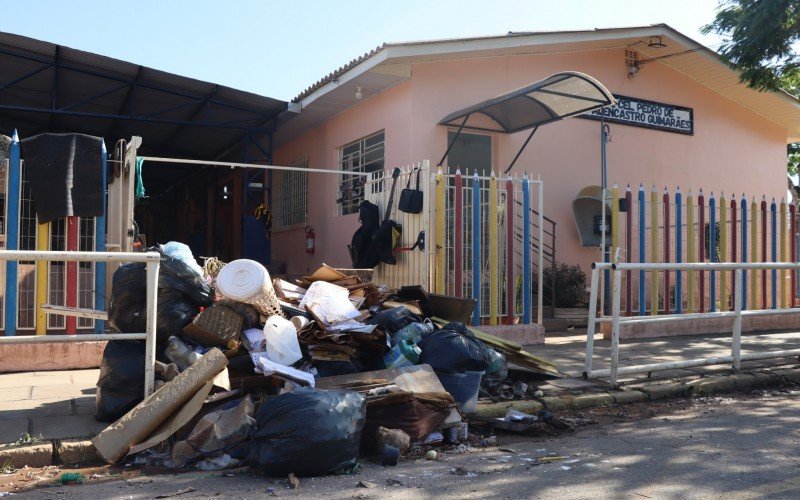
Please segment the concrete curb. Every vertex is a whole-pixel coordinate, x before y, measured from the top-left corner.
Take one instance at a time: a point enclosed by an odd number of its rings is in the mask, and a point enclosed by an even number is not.
[[[16,469],[24,467],[42,467],[52,465],[59,465],[66,466],[103,463],[96,453],[95,448],[89,440],[52,440],[54,441],[25,445],[15,446],[11,445],[0,447],[0,466],[10,466]]]
[[[679,397],[704,396],[719,393],[766,385],[800,384],[800,369],[785,369],[767,372],[746,372],[733,375],[713,376],[705,377],[687,382],[659,383],[628,386],[625,390],[601,392],[572,396],[574,395],[544,397],[536,400],[509,401],[497,403],[479,403],[475,413],[478,417],[489,418],[503,417],[509,408],[528,413],[535,413],[544,408],[554,411],[572,410],[606,406],[617,404],[625,404]]]

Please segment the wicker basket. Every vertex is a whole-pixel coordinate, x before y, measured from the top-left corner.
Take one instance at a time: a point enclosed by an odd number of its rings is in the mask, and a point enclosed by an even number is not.
[[[212,306],[199,314],[192,322],[183,329],[184,336],[205,346],[229,347],[232,340],[235,344],[240,338],[243,319],[239,314],[226,307],[220,306]]]

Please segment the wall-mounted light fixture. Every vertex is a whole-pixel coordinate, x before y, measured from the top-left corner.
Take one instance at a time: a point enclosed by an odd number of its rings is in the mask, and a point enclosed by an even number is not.
[[[358,101],[359,100],[363,98],[363,87],[359,86],[357,87],[356,88],[355,97]]]

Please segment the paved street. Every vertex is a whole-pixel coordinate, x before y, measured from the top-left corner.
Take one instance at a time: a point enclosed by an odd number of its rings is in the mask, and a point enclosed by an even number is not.
[[[148,498],[194,488],[179,498],[222,496],[241,498],[263,498],[265,494],[311,498],[657,498],[797,498],[800,494],[800,426],[800,392],[771,390],[716,398],[698,398],[586,410],[581,416],[599,422],[566,436],[528,438],[511,435],[501,435],[496,446],[464,453],[445,453],[435,463],[424,459],[404,461],[398,467],[386,468],[366,461],[359,475],[303,479],[299,490],[288,490],[283,480],[250,475],[214,477],[208,472],[131,478],[95,484],[46,488],[17,496],[21,498],[107,498]],[[537,457],[561,456],[565,459],[535,466]],[[378,486],[369,489],[358,486],[359,481],[368,481]]]

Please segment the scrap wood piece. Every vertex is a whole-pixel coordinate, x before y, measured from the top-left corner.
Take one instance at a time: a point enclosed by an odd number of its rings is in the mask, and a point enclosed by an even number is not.
[[[216,347],[211,350],[174,379],[169,382],[91,440],[101,458],[110,464],[121,460],[133,446],[141,442],[163,422],[180,408],[205,385],[227,366],[228,361],[224,354]]]
[[[507,361],[539,373],[550,376],[559,377],[560,375],[557,369],[556,364],[549,360],[532,354],[524,350],[522,346],[518,343],[500,338],[481,331],[472,327],[466,326],[467,330],[471,332],[474,336],[485,344],[503,353],[506,357]],[[431,320],[440,328],[450,322],[445,320],[435,317]]]
[[[169,498],[178,496],[195,491],[195,488],[191,487],[189,487],[175,492],[163,494],[155,496],[156,500],[157,499]]]

